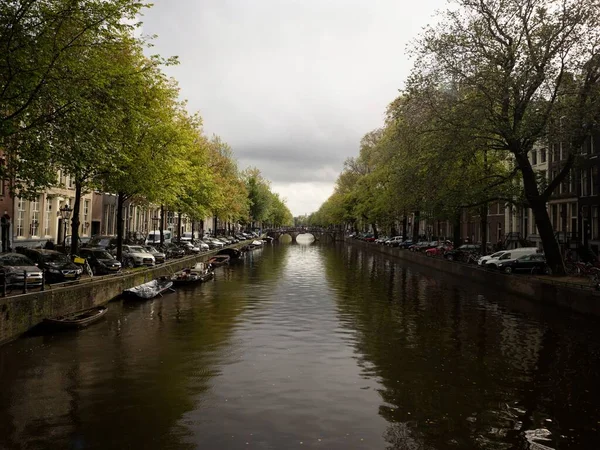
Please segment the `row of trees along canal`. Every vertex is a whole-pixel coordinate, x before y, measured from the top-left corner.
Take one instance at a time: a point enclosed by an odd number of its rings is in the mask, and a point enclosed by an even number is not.
[[[223,220],[250,224],[257,221],[268,221],[277,226],[291,223],[291,212],[255,167],[240,171],[229,147],[217,137],[208,138],[203,134],[201,116],[186,112],[186,104],[178,98],[179,90],[176,81],[167,77],[162,70],[167,66],[177,64],[177,57],[165,58],[158,55],[146,56],[152,43],[137,33],[139,15],[150,5],[130,0],[22,0],[0,4],[0,46],[3,56],[0,65],[0,137],[6,163],[0,167],[2,178],[11,180],[11,194],[26,198],[35,198],[46,189],[57,185],[57,170],[72,177],[75,187],[72,227],[72,252],[76,253],[78,244],[80,201],[82,193],[94,189],[118,194],[117,220],[119,258],[123,236],[123,209],[126,201],[147,202],[185,214],[195,221],[212,214]]]
[[[481,217],[482,248],[487,240],[487,208],[489,203],[514,204],[531,208],[549,265],[556,274],[565,273],[560,251],[546,207],[547,200],[576,164],[585,139],[598,128],[600,60],[600,6],[591,0],[455,0],[451,8],[442,14],[437,25],[426,28],[410,48],[415,64],[400,95],[388,107],[384,126],[365,135],[361,142],[359,156],[347,160],[332,195],[310,219],[314,225],[369,223],[390,227],[395,220],[403,218],[405,235],[407,213],[433,212],[435,218],[459,222],[461,213],[466,208]],[[560,141],[567,156],[561,168],[546,179],[533,170],[529,155],[535,145],[545,145]]]

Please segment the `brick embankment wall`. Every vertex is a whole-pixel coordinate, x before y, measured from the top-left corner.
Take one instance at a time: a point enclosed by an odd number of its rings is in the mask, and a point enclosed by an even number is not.
[[[600,317],[600,293],[589,287],[563,282],[560,278],[552,279],[525,275],[507,274],[488,270],[471,265],[448,261],[442,258],[434,257],[428,257],[420,253],[415,253],[405,250],[383,246],[352,239],[346,239],[347,244],[363,247],[386,254],[403,261],[424,266],[453,275],[462,280],[467,280],[483,284],[490,290],[516,295],[539,303],[551,305],[581,313]]]
[[[190,256],[169,262],[153,268],[135,270],[125,274],[99,277],[81,281],[69,286],[50,286],[44,291],[36,290],[26,294],[17,295],[0,298],[0,345],[17,337],[42,322],[44,318],[56,317],[107,303],[121,294],[125,289],[145,283],[159,277],[169,275],[182,268],[189,267],[199,261],[205,261],[216,252],[211,252],[196,256]]]

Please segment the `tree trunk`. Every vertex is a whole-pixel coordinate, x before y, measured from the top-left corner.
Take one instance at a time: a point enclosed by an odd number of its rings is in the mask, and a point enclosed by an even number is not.
[[[402,238],[403,240],[407,240],[407,219],[406,215],[403,216],[402,225]]]
[[[377,239],[378,237],[378,229],[376,223],[372,223],[371,225],[373,230],[374,238]]]
[[[181,238],[182,222],[182,215],[181,211],[178,211],[178,225],[177,236],[178,242],[181,242]]]
[[[195,222],[193,219],[191,222],[191,232],[192,240],[195,240],[195,234],[194,236],[195,228]]]
[[[481,207],[480,212],[480,224],[481,246],[481,255],[487,255],[488,251],[487,249],[488,231],[488,220],[487,216],[488,210],[488,204],[486,203]]]
[[[213,218],[213,236],[217,237],[217,230],[218,220],[216,215],[214,215]]]
[[[75,197],[73,207],[71,223],[71,247],[70,251],[72,255],[76,255],[78,251],[79,236],[80,214],[81,204],[82,184],[81,180],[76,178],[75,185]]]
[[[415,243],[419,241],[419,229],[420,215],[420,211],[415,211],[414,213],[413,228],[412,232],[413,236],[413,242]]]
[[[123,192],[119,192],[117,196],[117,217],[116,221],[117,229],[117,254],[116,256],[117,260],[121,261],[122,255],[123,235],[124,229],[123,212],[125,200],[125,196]]]
[[[200,220],[200,224],[199,237],[201,239],[203,239],[204,235],[204,219]]]
[[[454,219],[453,230],[453,244],[455,248],[458,248],[461,244],[461,220],[462,210],[458,209],[456,212]]]
[[[565,275],[565,268],[561,253],[546,206],[547,197],[539,194],[535,173],[532,168],[527,157],[517,153],[515,157],[521,171],[523,179],[525,196],[533,213],[535,221],[542,243],[544,252],[548,266],[554,275]]]
[[[529,202],[534,216],[536,225],[538,229],[547,263],[553,274],[560,275],[565,275],[565,270],[564,263],[558,242],[557,242],[549,215],[547,210],[545,201],[536,201],[532,202],[531,199]]]
[[[160,228],[159,232],[160,238],[160,244],[163,245],[164,243],[164,231],[163,233],[164,227],[164,205],[161,204],[160,211]]]

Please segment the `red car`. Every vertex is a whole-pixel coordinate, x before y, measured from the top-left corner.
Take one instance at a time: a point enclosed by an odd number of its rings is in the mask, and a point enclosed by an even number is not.
[[[448,251],[453,249],[453,246],[450,244],[444,244],[433,248],[427,249],[425,252],[426,256],[442,256]]]

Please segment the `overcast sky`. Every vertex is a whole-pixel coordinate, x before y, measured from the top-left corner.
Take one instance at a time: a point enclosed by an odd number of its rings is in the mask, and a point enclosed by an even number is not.
[[[294,216],[313,212],[332,194],[335,181],[347,157],[356,156],[360,139],[367,132],[381,125],[386,106],[395,98],[410,70],[411,64],[406,55],[407,45],[445,4],[443,0],[154,0],[154,6],[142,17],[144,34],[156,34],[153,52],[166,56],[179,55],[180,65],[166,70],[180,82],[182,98],[188,99],[190,111],[200,111],[207,134],[216,134],[231,145],[241,168],[255,165],[272,184],[273,190],[285,198]]]

